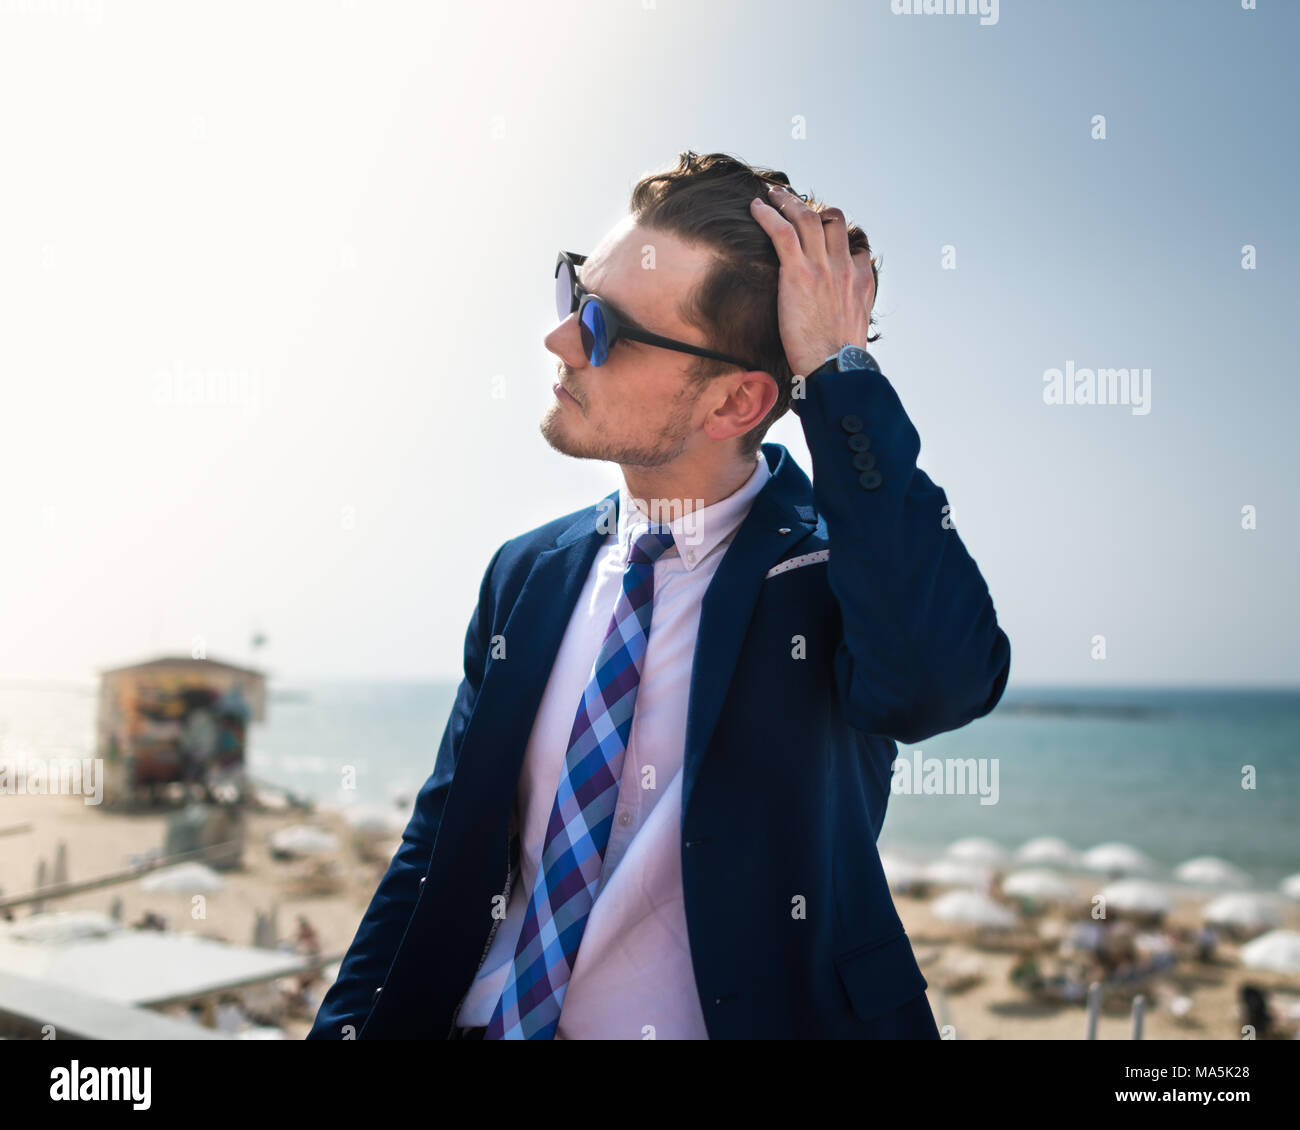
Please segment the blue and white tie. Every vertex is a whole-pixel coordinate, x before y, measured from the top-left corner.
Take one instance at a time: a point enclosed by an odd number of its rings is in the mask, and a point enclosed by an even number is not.
[[[540,865],[508,978],[485,1033],[485,1039],[553,1039],[573,965],[598,887],[611,829],[652,616],[655,560],[674,542],[668,526],[643,523],[634,531],[621,592],[576,716],[544,841]]]

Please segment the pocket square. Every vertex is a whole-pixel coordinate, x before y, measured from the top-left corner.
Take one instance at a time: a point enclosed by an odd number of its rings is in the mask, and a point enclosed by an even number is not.
[[[829,549],[823,549],[791,558],[771,568],[765,575],[765,579],[801,567],[828,560],[829,554]]]

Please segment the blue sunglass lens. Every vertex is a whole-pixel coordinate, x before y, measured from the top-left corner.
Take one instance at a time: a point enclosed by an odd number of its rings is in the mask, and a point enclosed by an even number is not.
[[[605,317],[597,302],[588,302],[581,313],[579,326],[584,350],[591,365],[598,367],[604,364],[608,357]]]

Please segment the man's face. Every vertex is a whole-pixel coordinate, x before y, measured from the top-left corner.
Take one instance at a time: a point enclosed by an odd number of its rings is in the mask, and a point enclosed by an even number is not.
[[[570,315],[547,335],[544,345],[557,356],[557,381],[574,396],[555,395],[541,423],[541,434],[554,449],[574,457],[613,461],[623,465],[656,466],[668,463],[705,439],[700,429],[713,404],[686,374],[695,359],[689,354],[619,338],[604,365],[592,367],[584,354],[576,315]],[[640,227],[629,217],[608,234],[577,271],[582,287],[608,302],[620,318],[629,319],[641,328],[685,343],[709,348],[700,330],[680,319],[678,305],[706,272],[711,255],[667,233]]]

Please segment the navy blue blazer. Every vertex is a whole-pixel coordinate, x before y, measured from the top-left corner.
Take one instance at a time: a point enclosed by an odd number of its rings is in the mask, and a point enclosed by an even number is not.
[[[892,386],[878,368],[813,375],[794,404],[813,460],[813,484],[780,444],[761,445],[772,476],[753,501],[704,596],[690,685],[682,792],[681,854],[684,903],[696,987],[710,1038],[938,1038],[923,979],[891,897],[876,848],[898,742],[913,744],[981,717],[998,703],[1009,674],[1010,648],[982,576],[947,517],[945,494],[916,465],[920,441]],[[598,503],[505,542],[490,560],[465,640],[464,672],[430,777],[420,791],[400,845],[371,902],[307,1038],[446,1039],[494,932],[493,899],[507,889],[519,862],[511,815],[526,743],[565,628],[619,503],[617,490]]]

